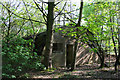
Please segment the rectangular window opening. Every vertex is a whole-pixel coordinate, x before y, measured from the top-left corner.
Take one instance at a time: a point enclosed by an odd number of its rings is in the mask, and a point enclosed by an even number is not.
[[[56,53],[63,52],[63,43],[53,43],[53,53],[55,53],[58,52]]]

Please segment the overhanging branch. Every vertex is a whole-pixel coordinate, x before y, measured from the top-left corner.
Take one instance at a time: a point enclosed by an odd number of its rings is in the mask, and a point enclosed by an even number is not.
[[[48,16],[42,11],[44,10],[40,8],[38,4],[37,4],[35,0],[33,0],[35,4],[38,8],[43,14],[43,19],[44,17],[45,22],[47,22],[46,17]]]
[[[64,1],[62,0],[60,1],[53,6],[59,5],[58,4],[62,1]]]
[[[20,16],[14,13],[10,10],[3,4],[0,2],[1,5],[3,6],[10,12],[16,16],[22,19],[28,20],[32,20],[32,21],[41,23],[45,24],[47,23],[39,21],[32,19],[28,19]]]
[[[62,11],[63,11],[65,7],[67,2],[66,1],[62,9],[58,14],[57,17],[56,15],[54,19],[56,19],[56,16],[57,18],[59,14],[60,15]]]

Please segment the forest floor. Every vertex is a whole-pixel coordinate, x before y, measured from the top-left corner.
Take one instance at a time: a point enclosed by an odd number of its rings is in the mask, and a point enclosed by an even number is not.
[[[101,69],[99,69],[99,65],[101,64],[84,64],[86,65],[81,65],[76,67],[74,71],[70,72],[72,71],[69,71],[65,68],[59,68],[55,70],[51,71],[47,72],[49,71],[31,71],[27,74],[29,74],[29,78],[44,78],[42,79],[46,78],[44,79],[49,78],[115,78],[120,79],[120,71],[119,69],[116,73],[113,66],[113,65],[110,67],[105,67]],[[113,64],[112,62],[109,64]],[[106,61],[109,59],[105,58],[107,59]],[[113,59],[112,61],[114,61]],[[120,70],[120,67],[119,68]]]

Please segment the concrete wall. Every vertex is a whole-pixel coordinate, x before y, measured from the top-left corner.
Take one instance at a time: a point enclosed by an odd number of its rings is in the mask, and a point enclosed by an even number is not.
[[[65,66],[65,58],[66,60],[65,55],[66,49],[65,51],[66,43],[66,39],[60,35],[62,33],[55,33],[53,37],[54,37],[53,42],[54,44],[58,44],[58,49],[61,49],[57,51],[53,51],[52,56],[52,61],[53,67],[56,67]],[[54,45],[53,47],[55,47]],[[61,50],[62,50],[62,51],[61,52]]]
[[[61,36],[60,33],[55,33],[54,36],[53,44],[54,43],[58,44],[57,43],[60,44],[62,44],[62,46],[60,45],[61,46],[58,45],[60,49],[61,47],[63,50],[62,52],[58,52],[60,51],[56,52],[53,52],[52,57],[52,62],[54,67],[65,66],[71,63],[73,58],[74,49],[72,48],[74,48],[74,44],[75,40],[69,40]],[[95,52],[90,52],[90,47],[85,44],[82,46],[82,44],[79,44],[77,53],[76,58],[76,65],[78,66],[84,64],[85,64],[99,63],[99,60],[97,54],[93,53]],[[85,46],[87,47],[84,47]]]
[[[62,51],[61,53],[55,53],[51,54],[54,55],[52,57],[52,61],[53,67],[58,67],[65,66],[65,55]]]

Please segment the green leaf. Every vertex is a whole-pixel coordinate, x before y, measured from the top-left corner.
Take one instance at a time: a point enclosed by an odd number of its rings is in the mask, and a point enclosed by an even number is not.
[[[14,75],[12,75],[12,78],[16,78],[16,76]]]

